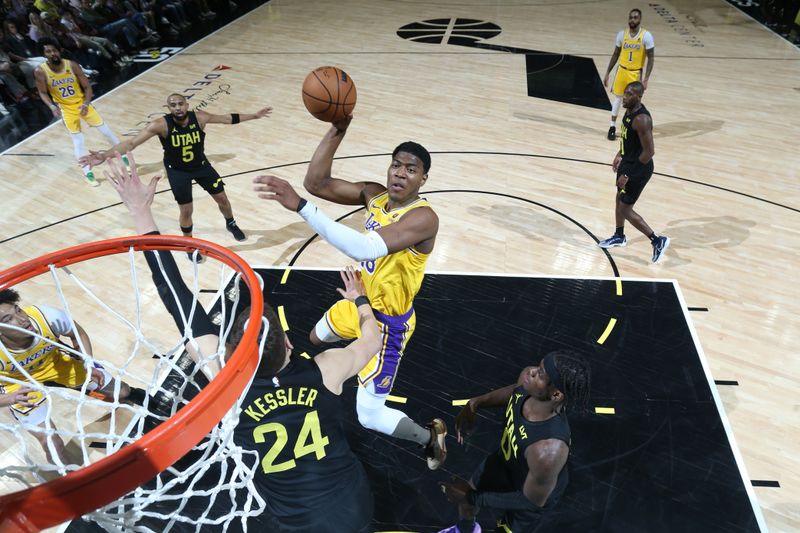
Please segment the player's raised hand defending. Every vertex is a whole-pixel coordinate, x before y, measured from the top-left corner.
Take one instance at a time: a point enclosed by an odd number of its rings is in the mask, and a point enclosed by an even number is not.
[[[339,292],[343,298],[353,301],[360,296],[366,296],[366,289],[361,279],[360,272],[355,270],[352,266],[347,266],[340,274],[345,287],[343,288],[337,288],[337,292]]]
[[[278,201],[285,209],[293,211],[297,211],[301,198],[289,182],[273,175],[263,175],[253,178],[254,185],[253,189],[258,193],[258,197],[264,199]]]
[[[141,234],[157,231],[157,227],[152,216],[151,208],[157,184],[161,176],[153,176],[147,186],[143,183],[137,172],[135,160],[131,152],[126,153],[130,166],[130,170],[126,169],[119,153],[115,152],[113,156],[109,161],[109,169],[103,173],[118,193],[123,202],[133,217],[137,231]]]

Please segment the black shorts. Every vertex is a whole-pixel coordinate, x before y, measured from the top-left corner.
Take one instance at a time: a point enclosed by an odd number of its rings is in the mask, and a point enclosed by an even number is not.
[[[644,188],[653,174],[654,166],[652,159],[645,165],[643,165],[637,161],[633,162],[622,161],[618,167],[617,176],[627,175],[629,179],[624,188],[618,188],[620,202],[632,205],[637,201]]]
[[[174,197],[179,206],[193,202],[192,193],[192,181],[195,181],[211,195],[217,194],[224,191],[224,182],[218,173],[211,165],[208,161],[203,161],[203,166],[196,169],[183,169],[173,168],[165,164],[168,179]]]
[[[512,486],[511,482],[506,476],[502,460],[496,452],[485,458],[473,474],[471,481],[478,491],[497,492],[508,492],[516,490]],[[514,533],[524,533],[534,531],[542,516],[542,510],[506,510],[499,521]],[[497,531],[506,531],[501,528]]]

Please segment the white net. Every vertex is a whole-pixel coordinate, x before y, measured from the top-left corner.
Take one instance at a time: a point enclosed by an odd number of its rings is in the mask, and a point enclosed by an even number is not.
[[[249,303],[249,293],[239,290],[239,275],[220,262],[188,263],[184,253],[175,253],[194,298],[189,316],[182,316],[185,334],[182,339],[158,295],[140,253],[130,249],[127,254],[102,257],[60,268],[50,266],[49,272],[13,287],[21,295],[20,310],[30,318],[30,326],[14,319],[10,311],[0,315],[0,392],[8,394],[23,386],[37,406],[0,406],[0,474],[3,494],[38,485],[82,468],[133,443],[150,430],[167,421],[202,390],[225,363],[225,343],[233,324],[233,315]],[[110,531],[196,531],[246,529],[247,518],[262,514],[264,503],[250,484],[259,461],[257,454],[234,445],[233,435],[240,411],[238,400],[211,432],[186,455],[155,478],[130,493],[83,517]],[[216,302],[214,310],[220,341],[214,352],[190,358],[183,347],[188,341],[197,346],[190,327],[193,314],[203,305],[201,298]],[[62,309],[67,325],[49,324],[54,309]],[[22,347],[14,340],[24,334],[30,347]]]

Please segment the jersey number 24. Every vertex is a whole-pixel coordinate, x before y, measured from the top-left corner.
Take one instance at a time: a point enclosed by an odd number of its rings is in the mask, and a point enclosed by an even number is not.
[[[277,422],[273,422],[260,425],[254,429],[253,434],[255,443],[265,443],[264,435],[268,433],[275,433],[275,441],[264,456],[261,462],[262,468],[265,474],[281,472],[292,469],[296,466],[295,459],[314,453],[318,461],[326,456],[325,448],[329,443],[329,438],[322,435],[319,420],[318,412],[314,410],[307,413],[294,445],[294,458],[276,464],[275,460],[289,441],[289,436],[285,426]]]

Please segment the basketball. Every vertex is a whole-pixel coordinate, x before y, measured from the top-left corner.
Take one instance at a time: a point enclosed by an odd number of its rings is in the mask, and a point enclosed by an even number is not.
[[[303,101],[306,108],[317,119],[327,122],[332,122],[342,119],[353,111],[356,103],[356,88],[351,77],[339,68],[330,66],[323,66],[311,71],[305,78],[302,89]]]

